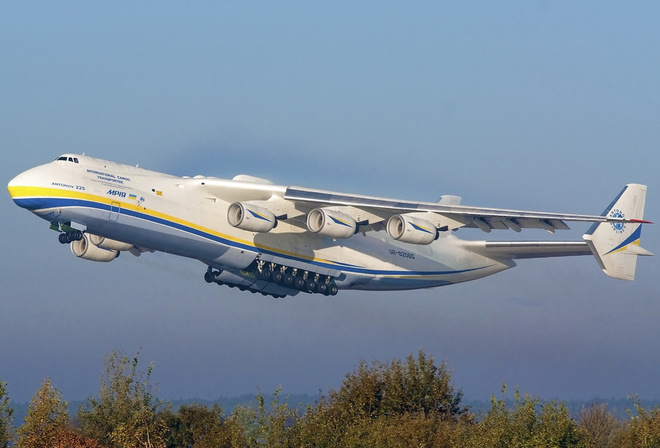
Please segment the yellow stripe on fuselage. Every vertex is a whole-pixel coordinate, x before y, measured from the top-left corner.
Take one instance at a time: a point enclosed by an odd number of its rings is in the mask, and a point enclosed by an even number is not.
[[[235,243],[266,250],[280,254],[309,261],[330,264],[340,267],[342,266],[333,261],[321,258],[311,257],[293,252],[285,251],[279,248],[257,245],[252,241],[242,239],[218,232],[191,222],[151,209],[118,200],[118,198],[110,198],[80,191],[45,187],[21,186],[9,186],[8,190],[13,199],[48,198],[66,198],[83,200],[108,205],[119,204],[119,207],[141,213],[199,231],[213,235],[217,237],[231,241]]]

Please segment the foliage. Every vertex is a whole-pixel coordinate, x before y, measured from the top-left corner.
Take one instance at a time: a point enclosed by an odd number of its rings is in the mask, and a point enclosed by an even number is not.
[[[222,408],[216,404],[210,407],[195,403],[181,406],[176,413],[168,409],[165,413],[165,419],[168,430],[167,448],[217,448],[242,446],[244,439],[243,429],[237,424],[236,418],[222,419]]]
[[[608,409],[607,403],[602,403],[598,404],[593,401],[591,404],[582,408],[578,421],[579,428],[585,448],[608,448],[613,447],[614,439],[620,429],[620,424],[613,412]]]
[[[250,447],[285,447],[290,445],[290,441],[294,439],[294,435],[299,421],[299,413],[297,409],[290,406],[287,402],[288,397],[280,402],[281,389],[279,387],[272,396],[272,400],[268,406],[264,397],[261,393],[256,395],[257,407],[238,406],[235,410],[234,415],[236,419],[236,423],[244,428],[244,443]]]
[[[405,363],[395,359],[388,364],[374,362],[370,368],[363,360],[355,372],[347,375],[339,390],[329,392],[329,397],[321,397],[316,406],[309,408],[294,433],[298,446],[345,446],[349,447],[370,446],[448,446],[471,421],[467,409],[460,406],[463,393],[454,391],[448,366],[444,363],[437,367],[432,357],[427,357],[421,349],[417,357],[408,356]]]
[[[628,409],[629,419],[616,437],[613,445],[618,448],[626,448],[630,447],[641,448],[656,448],[660,447],[660,409],[656,406],[651,411],[647,410],[640,404],[639,400],[636,396],[631,398],[637,415]]]
[[[13,410],[10,406],[10,403],[6,388],[7,384],[6,382],[0,381],[0,448],[7,448],[12,438],[13,422]]]
[[[389,365],[374,362],[372,367],[368,367],[365,361],[361,362],[356,372],[347,375],[339,390],[330,392],[328,406],[344,412],[356,413],[363,417],[375,418],[381,416],[390,416],[412,414],[421,414],[443,420],[454,420],[467,413],[467,409],[460,406],[462,391],[455,392],[451,380],[451,373],[445,362],[436,367],[432,357],[428,358],[421,349],[416,360],[412,355],[407,356],[406,364],[396,359],[391,361]]]
[[[23,425],[17,429],[17,447],[102,448],[213,448],[340,447],[388,448],[392,447],[483,448],[515,447],[604,448],[660,447],[660,408],[646,409],[633,397],[634,410],[628,410],[628,421],[620,422],[606,404],[593,404],[583,407],[577,418],[572,418],[564,402],[545,402],[516,390],[512,399],[506,399],[506,384],[500,399],[492,396],[490,409],[477,417],[461,404],[462,393],[453,388],[450,368],[444,363],[437,365],[421,351],[416,356],[408,356],[405,362],[394,360],[387,364],[375,362],[370,366],[363,360],[352,373],[347,374],[338,390],[331,390],[303,412],[300,407],[290,407],[278,388],[270,403],[261,393],[256,396],[256,406],[239,406],[225,419],[220,405],[184,404],[175,411],[156,396],[151,381],[153,363],[143,372],[138,367],[138,355],[131,359],[114,351],[106,357],[98,398],[89,398],[78,411],[79,427],[74,428],[68,418],[67,405],[47,378],[32,399]],[[6,384],[0,381],[0,424],[1,448],[6,448],[10,442],[12,412],[6,392]]]
[[[563,402],[559,403],[555,401],[543,404],[539,398],[532,398],[528,393],[521,396],[517,389],[514,395],[513,407],[508,407],[505,398],[498,400],[493,396],[491,402],[491,408],[484,418],[468,436],[469,445],[487,447],[576,447],[581,446],[581,439],[576,422],[571,418],[567,408]],[[502,389],[502,394],[506,394],[506,385]]]
[[[160,412],[166,405],[156,397],[151,382],[152,362],[145,373],[138,370],[138,354],[132,359],[118,352],[112,352],[105,358],[105,369],[103,374],[98,398],[90,398],[79,409],[78,416],[81,421],[81,431],[87,436],[95,439],[108,446],[126,448],[140,447],[149,448],[165,447],[166,424]]]
[[[59,445],[58,441],[61,434],[66,428],[68,421],[68,416],[67,403],[62,401],[61,394],[58,389],[51,385],[50,379],[46,379],[31,401],[24,424],[17,429],[18,434],[17,445],[20,448],[51,448]]]

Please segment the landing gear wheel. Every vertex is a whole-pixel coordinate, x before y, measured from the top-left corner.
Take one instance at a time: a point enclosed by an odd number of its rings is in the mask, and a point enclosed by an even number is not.
[[[211,283],[214,281],[215,277],[212,272],[208,271],[204,274],[204,279],[207,283]]]
[[[306,282],[306,288],[311,292],[316,292],[317,288],[318,285],[316,281],[312,279],[308,279]]]
[[[317,287],[317,292],[318,292],[324,295],[328,295],[328,285],[325,283],[319,283]]]
[[[60,233],[58,237],[59,242],[62,244],[66,244],[70,243],[70,241],[66,233]]]
[[[328,293],[333,296],[337,294],[338,293],[338,289],[337,285],[333,282],[329,285],[328,286]]]
[[[256,277],[261,280],[268,281],[269,281],[271,277],[272,271],[269,269],[264,268],[261,272],[257,271],[257,273]]]
[[[272,275],[271,277],[273,282],[278,283],[282,282],[284,276],[281,271],[273,271]]]
[[[78,241],[82,239],[83,237],[83,232],[82,232],[78,230],[75,230],[69,234],[72,241]]]
[[[283,283],[288,286],[291,286],[294,282],[294,278],[292,274],[288,273],[285,273],[283,279]]]
[[[306,282],[302,277],[296,277],[294,280],[294,286],[298,289],[302,290],[305,288]]]

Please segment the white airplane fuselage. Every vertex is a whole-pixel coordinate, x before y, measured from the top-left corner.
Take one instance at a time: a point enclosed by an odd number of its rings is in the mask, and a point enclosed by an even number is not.
[[[141,250],[159,251],[199,260],[213,270],[213,281],[276,296],[296,294],[300,289],[260,279],[255,274],[255,266],[297,273],[320,281],[335,282],[338,289],[397,290],[435,287],[481,278],[515,266],[514,260],[490,258],[470,250],[468,243],[455,237],[452,232],[442,232],[437,240],[428,245],[410,244],[395,240],[385,231],[359,232],[348,238],[335,238],[312,233],[298,222],[284,218],[269,232],[252,232],[232,226],[228,221],[228,207],[236,201],[253,200],[277,202],[283,198],[287,188],[245,176],[236,180],[199,177],[178,177],[81,155],[65,155],[56,161],[30,169],[12,179],[8,188],[16,203],[59,228],[63,223],[91,234],[125,243]],[[211,181],[214,189],[211,193],[207,185]]]

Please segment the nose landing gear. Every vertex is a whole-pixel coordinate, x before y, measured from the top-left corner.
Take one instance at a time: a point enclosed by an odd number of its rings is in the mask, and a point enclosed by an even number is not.
[[[58,239],[61,244],[68,244],[74,241],[78,241],[82,239],[83,237],[83,232],[73,229],[70,231],[64,232],[59,234]]]

